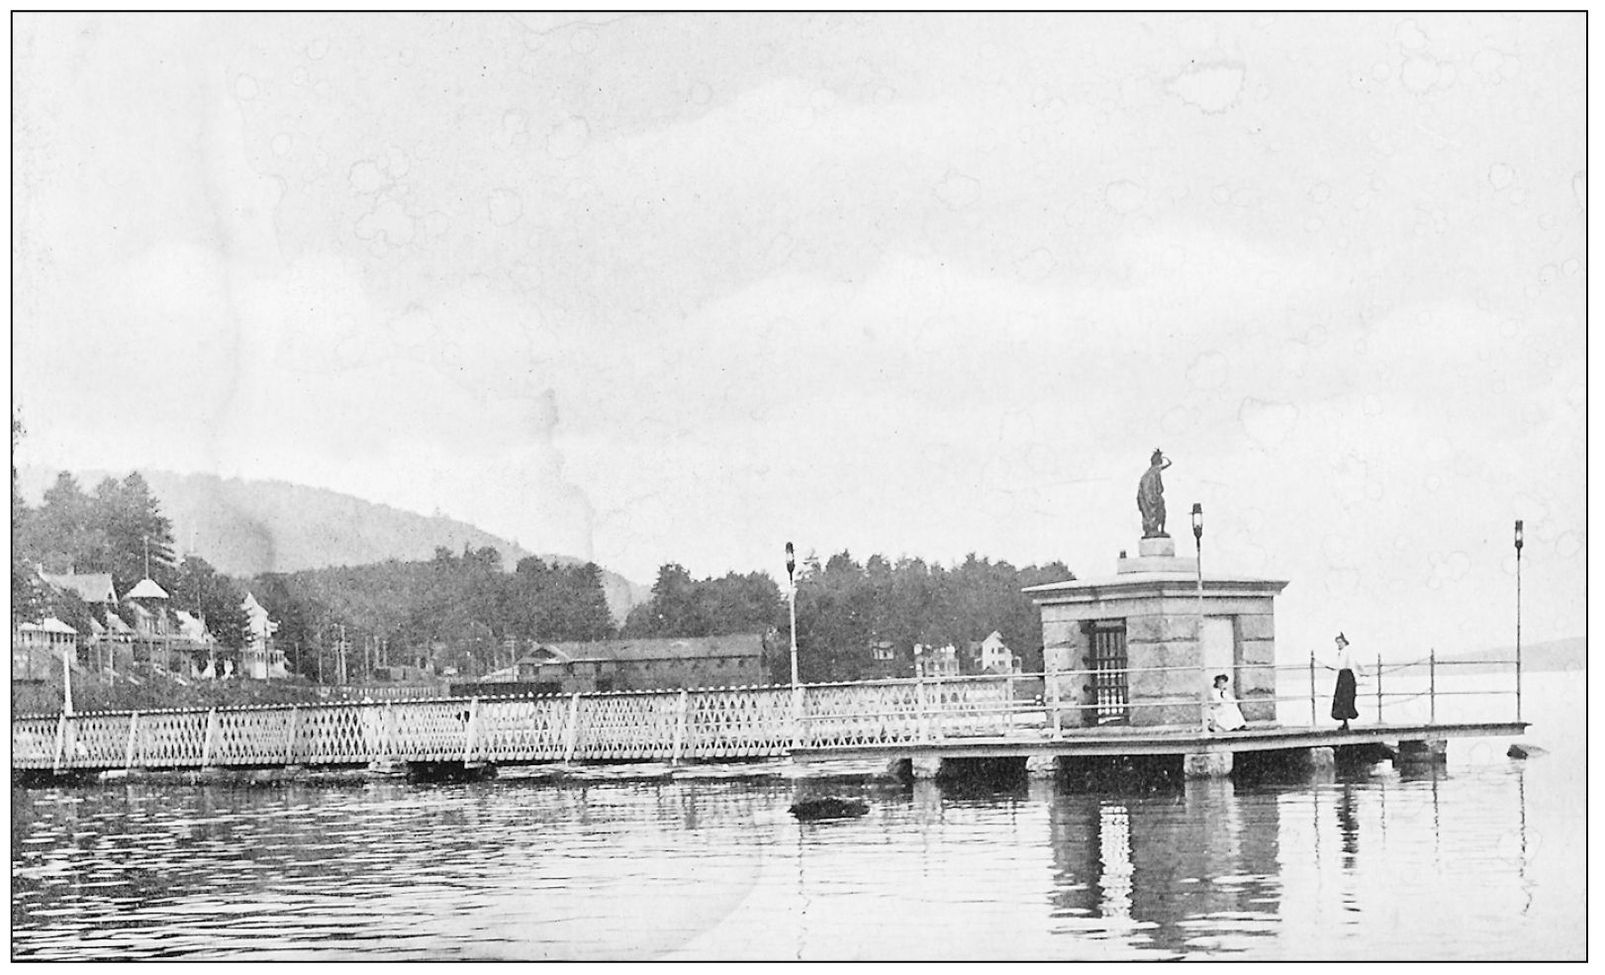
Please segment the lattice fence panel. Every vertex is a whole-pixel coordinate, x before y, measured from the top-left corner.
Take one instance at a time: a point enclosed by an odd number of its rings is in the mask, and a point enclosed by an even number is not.
[[[791,693],[786,688],[737,688],[690,692],[687,698],[682,758],[729,758],[764,757],[784,754],[792,742]]]
[[[208,722],[206,711],[169,711],[161,712],[139,713],[135,735],[134,766],[145,768],[165,768],[198,767],[202,764]]]
[[[390,758],[399,761],[459,761],[463,759],[472,707],[468,700],[433,700],[413,702],[397,702],[392,705],[389,719],[390,739]]]
[[[584,696],[580,700],[576,759],[669,759],[672,755],[672,744],[679,699],[678,694],[604,694]]]
[[[474,757],[493,762],[551,762],[563,760],[565,752],[565,738],[570,702],[568,698],[545,697],[532,699],[497,700],[480,702]]]
[[[218,710],[216,718],[216,726],[211,746],[210,764],[214,766],[256,766],[282,764],[287,756],[287,738],[296,716],[290,708],[251,708],[234,710]]]
[[[53,718],[25,718],[14,720],[12,726],[12,767],[26,769],[52,768],[54,764],[57,720]]]
[[[131,715],[90,713],[71,717],[67,723],[67,734],[62,766],[72,768],[101,769],[124,767],[127,757],[128,734]]]
[[[843,747],[921,741],[927,722],[924,717],[932,705],[923,702],[935,696],[919,684],[897,684],[807,687],[804,696],[803,744],[807,747]]]
[[[364,719],[368,705],[342,705],[299,707],[293,759],[295,763],[315,765],[366,764],[371,761],[367,746],[370,729]]]
[[[1008,710],[1012,705],[1012,691],[1005,679],[994,681],[966,681],[927,687],[927,693],[939,718],[937,732],[943,736],[994,736],[1006,734],[1010,727],[1010,716]]]

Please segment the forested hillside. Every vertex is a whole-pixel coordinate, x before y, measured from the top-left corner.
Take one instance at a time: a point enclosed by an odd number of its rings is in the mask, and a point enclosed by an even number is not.
[[[421,515],[332,491],[277,481],[226,479],[211,475],[141,471],[150,492],[159,499],[178,551],[201,551],[218,571],[241,577],[328,567],[365,565],[389,561],[429,561],[438,547],[453,551],[495,549],[510,568],[532,553],[515,543],[449,517]],[[648,596],[646,588],[603,568],[602,581],[611,612],[620,620]],[[25,500],[35,503],[58,478],[59,470],[21,467],[16,474],[18,490]],[[540,555],[545,562],[573,566],[582,565],[584,560],[565,553]],[[90,471],[75,474],[77,483],[91,485],[114,475]]]

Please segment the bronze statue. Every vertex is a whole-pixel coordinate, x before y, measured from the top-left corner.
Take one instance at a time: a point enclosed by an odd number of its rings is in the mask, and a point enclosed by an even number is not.
[[[1150,458],[1150,466],[1140,479],[1136,500],[1143,524],[1143,538],[1169,537],[1165,529],[1166,515],[1161,472],[1172,464],[1157,447]]]

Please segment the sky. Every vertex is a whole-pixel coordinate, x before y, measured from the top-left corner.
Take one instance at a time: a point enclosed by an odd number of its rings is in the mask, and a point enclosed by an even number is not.
[[[84,469],[160,469],[290,481],[465,520],[532,550],[585,556],[645,584],[670,560],[700,576],[762,570],[784,579],[782,549],[955,561],[970,553],[1023,565],[1060,559],[1082,578],[1108,575],[1141,534],[1135,486],[1156,446],[1174,460],[1165,477],[1172,535],[1191,554],[1187,511],[1205,507],[1204,571],[1290,580],[1277,606],[1280,653],[1297,658],[1344,629],[1360,652],[1400,657],[1508,644],[1515,638],[1514,518],[1526,521],[1521,580],[1524,642],[1585,632],[1585,34],[1582,14],[1169,15],[1013,15],[14,15],[12,406],[28,428],[16,462]]]

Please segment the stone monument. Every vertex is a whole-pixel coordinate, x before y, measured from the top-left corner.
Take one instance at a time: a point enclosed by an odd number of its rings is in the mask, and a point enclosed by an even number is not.
[[[1149,468],[1140,479],[1136,498],[1137,506],[1141,515],[1144,540],[1152,538],[1170,538],[1165,530],[1166,514],[1163,492],[1162,471],[1170,466],[1171,461],[1163,456],[1161,449],[1156,448],[1151,455]]]
[[[1113,576],[1069,580],[1025,589],[1041,611],[1050,706],[1057,727],[1070,728],[1109,724],[1198,727],[1207,690],[1214,675],[1224,674],[1250,723],[1275,720],[1274,599],[1288,582],[1216,572],[1200,580],[1197,556],[1177,556],[1174,541],[1166,532],[1161,473],[1171,462],[1156,448],[1136,493],[1143,529],[1136,558],[1121,552]]]

